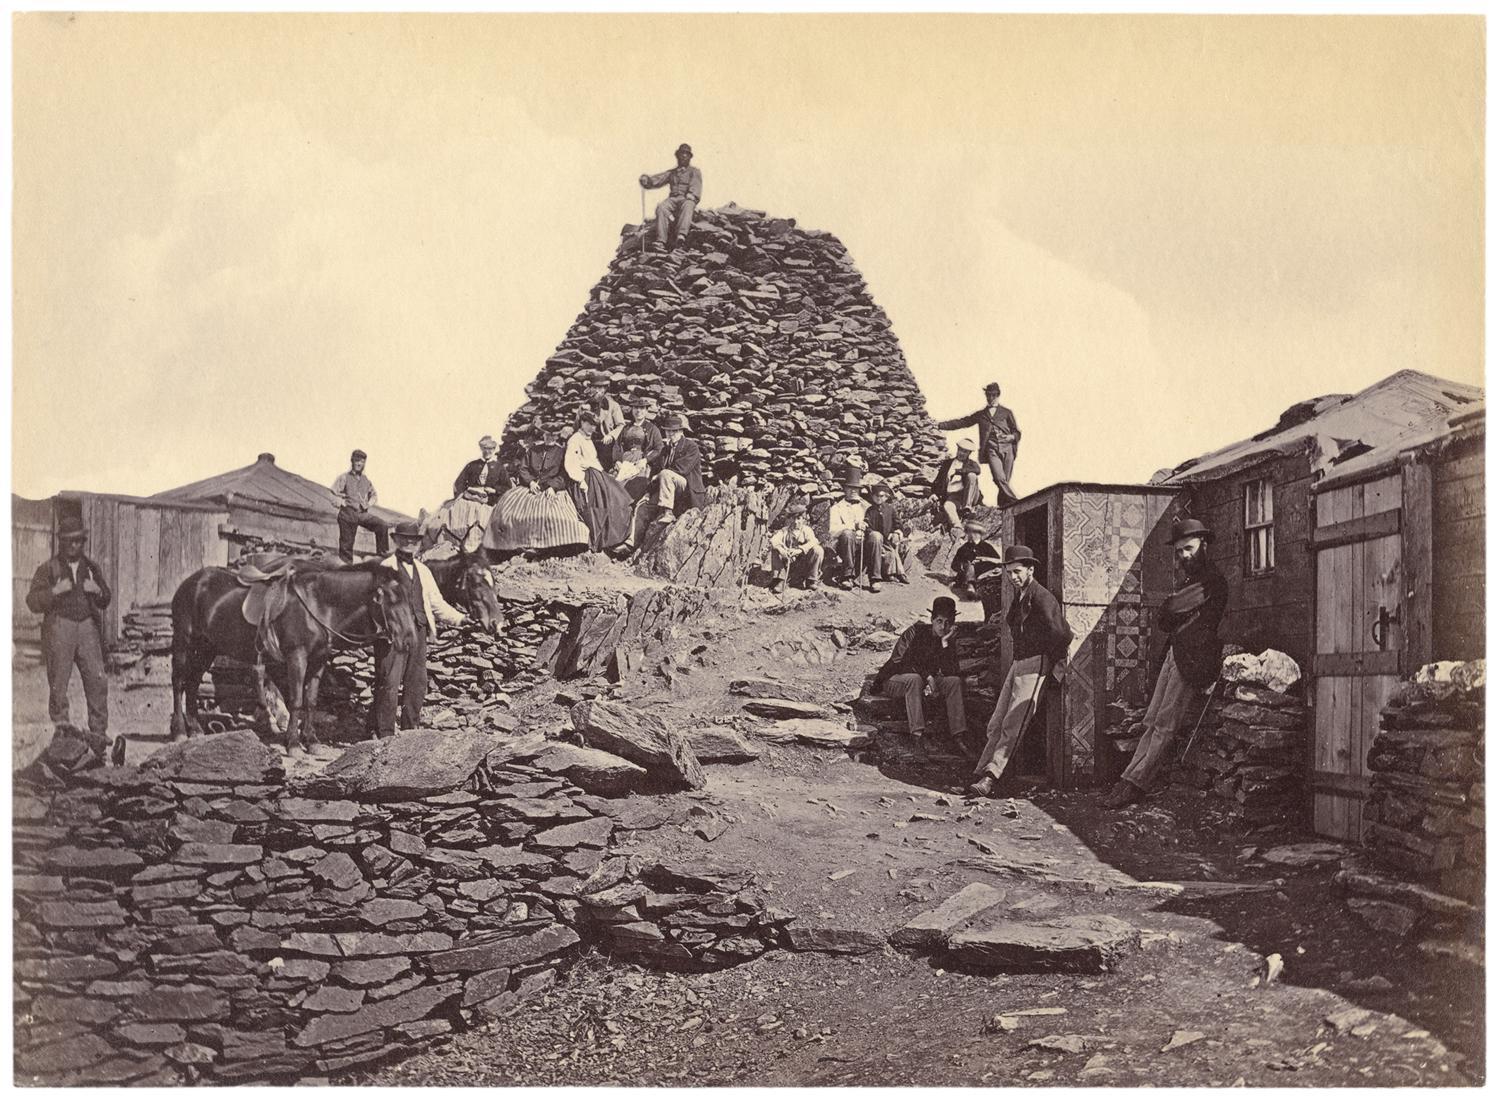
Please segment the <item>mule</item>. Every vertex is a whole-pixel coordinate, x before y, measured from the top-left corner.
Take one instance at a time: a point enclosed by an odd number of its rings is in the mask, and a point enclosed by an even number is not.
[[[214,658],[222,655],[254,666],[261,703],[265,705],[265,664],[268,658],[285,665],[283,692],[289,712],[286,740],[287,750],[318,743],[313,716],[323,669],[334,648],[365,647],[380,638],[402,652],[415,643],[416,625],[395,570],[368,563],[335,566],[302,559],[293,563],[284,577],[270,584],[285,586],[268,592],[243,585],[233,570],[221,567],[202,568],[181,583],[172,600],[173,645],[172,660],[173,715],[170,728],[174,740],[203,732],[198,720],[198,685]],[[247,597],[253,606],[267,605],[254,625],[246,617]]]
[[[484,630],[500,635],[504,626],[503,613],[495,589],[494,575],[483,552],[461,552],[456,555],[441,559],[424,560],[433,576],[444,599],[452,604],[463,608],[480,623]]]

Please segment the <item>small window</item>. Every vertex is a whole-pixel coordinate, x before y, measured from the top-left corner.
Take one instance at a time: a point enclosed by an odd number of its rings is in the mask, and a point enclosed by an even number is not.
[[[1248,573],[1254,575],[1270,572],[1275,566],[1274,514],[1273,509],[1273,487],[1270,479],[1260,479],[1245,485],[1245,507],[1244,522]]]

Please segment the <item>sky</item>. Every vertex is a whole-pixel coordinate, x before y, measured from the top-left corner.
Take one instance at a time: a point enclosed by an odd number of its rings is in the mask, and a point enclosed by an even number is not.
[[[439,506],[482,433],[497,434],[605,271],[623,226],[640,220],[639,173],[667,169],[679,141],[693,144],[708,207],[733,201],[839,235],[887,313],[935,418],[970,413],[994,379],[1025,433],[1012,483],[1022,495],[1059,481],[1131,482],[1270,426],[1285,407],[1316,394],[1356,391],[1406,367],[1472,383],[1483,381],[1483,21],[1477,17],[202,15],[20,14],[13,20],[13,491],[34,498],[69,489],[146,495],[248,464],[266,450],[294,472],[330,483],[360,446],[384,504],[410,513]]]

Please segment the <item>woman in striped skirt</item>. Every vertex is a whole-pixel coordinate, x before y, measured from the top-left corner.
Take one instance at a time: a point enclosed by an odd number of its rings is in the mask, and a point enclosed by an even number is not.
[[[508,556],[520,551],[584,550],[592,538],[568,491],[569,481],[564,471],[565,444],[574,431],[568,426],[549,443],[539,423],[533,422],[533,439],[519,470],[520,485],[505,492],[494,505],[483,541],[484,549],[498,556]]]

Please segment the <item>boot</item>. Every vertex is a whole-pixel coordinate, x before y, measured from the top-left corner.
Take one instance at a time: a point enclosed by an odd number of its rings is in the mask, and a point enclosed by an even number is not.
[[[988,775],[983,775],[965,789],[965,795],[978,798],[988,798],[993,794],[994,786],[994,779]]]
[[[1128,780],[1120,779],[1100,802],[1105,808],[1118,809],[1140,801],[1145,795],[1144,791]]]

